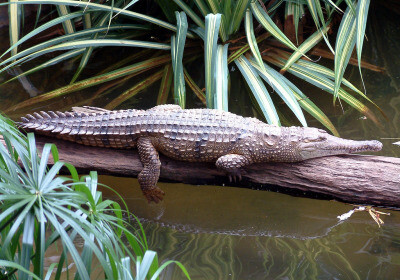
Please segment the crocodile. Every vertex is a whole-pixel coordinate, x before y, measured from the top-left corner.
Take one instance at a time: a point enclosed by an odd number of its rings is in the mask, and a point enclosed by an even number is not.
[[[279,127],[267,124],[255,118],[248,118],[236,115],[232,113],[214,109],[183,109],[177,105],[170,104],[157,106],[147,110],[140,110],[132,109],[111,111],[94,107],[74,107],[72,112],[36,112],[21,118],[20,127],[26,130],[55,137],[85,145],[111,148],[128,149],[137,147],[143,169],[138,175],[138,181],[143,192],[148,201],[157,203],[163,199],[164,193],[156,184],[159,178],[161,163],[159,159],[159,152],[171,158],[182,161],[197,162],[214,162],[218,168],[226,172],[230,179],[241,179],[241,168],[253,163],[270,162],[298,162],[313,158],[350,153],[381,150],[382,146],[381,142],[375,140],[367,141],[359,141],[349,140],[333,136],[321,129],[309,127]]]

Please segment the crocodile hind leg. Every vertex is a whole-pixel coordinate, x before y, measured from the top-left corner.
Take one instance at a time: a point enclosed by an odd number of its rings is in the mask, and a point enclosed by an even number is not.
[[[240,181],[242,179],[241,174],[240,168],[247,165],[251,163],[250,159],[247,157],[242,155],[236,154],[227,154],[217,159],[216,164],[217,168],[218,168],[227,172],[229,177],[229,180],[232,181],[232,176],[235,183],[237,177]]]
[[[138,151],[139,153],[140,159],[143,165],[143,170],[139,173],[138,178],[139,183],[143,193],[146,197],[149,202],[153,201],[156,203],[160,202],[163,199],[164,193],[156,184],[159,178],[160,173],[160,169],[161,163],[159,159],[159,155],[157,151],[152,143],[151,138],[147,137],[140,137],[137,142]]]

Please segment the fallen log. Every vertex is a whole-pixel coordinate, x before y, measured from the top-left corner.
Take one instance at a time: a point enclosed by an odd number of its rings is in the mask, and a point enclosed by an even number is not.
[[[242,181],[230,183],[227,176],[222,172],[216,169],[215,165],[211,163],[194,163],[177,161],[161,155],[160,159],[162,163],[160,180],[196,184],[208,184],[227,185],[266,190],[273,190],[292,194],[318,198],[333,199],[348,203],[400,208],[400,158],[376,156],[354,155],[333,156],[313,159],[297,163],[272,163],[254,164],[245,168]],[[142,166],[136,150],[120,150],[85,146],[63,140],[37,135],[35,140],[40,151],[45,143],[53,143],[57,145],[61,161],[72,163],[80,172],[85,173],[94,169],[100,174],[134,177],[141,171]]]

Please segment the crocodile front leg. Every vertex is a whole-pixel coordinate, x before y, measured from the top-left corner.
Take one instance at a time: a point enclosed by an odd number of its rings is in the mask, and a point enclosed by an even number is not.
[[[142,163],[144,167],[142,171],[138,174],[138,180],[143,193],[146,197],[149,202],[154,201],[156,204],[162,200],[165,193],[158,187],[157,188],[156,184],[159,178],[160,173],[160,169],[161,163],[159,159],[159,155],[152,142],[150,137],[140,137],[137,142],[138,151]]]
[[[240,168],[247,165],[251,163],[251,162],[250,158],[242,155],[236,154],[227,154],[217,159],[216,164],[217,168],[218,168],[227,172],[229,176],[229,180],[232,181],[232,176],[235,183],[236,181],[236,176],[240,182],[241,178],[241,175]]]

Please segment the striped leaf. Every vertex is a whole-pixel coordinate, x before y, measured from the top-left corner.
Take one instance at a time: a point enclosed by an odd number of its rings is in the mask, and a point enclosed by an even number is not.
[[[247,9],[245,15],[245,28],[248,45],[249,45],[252,53],[259,67],[263,70],[265,70],[264,68],[264,64],[260,53],[258,47],[254,33],[252,15],[250,9]]]
[[[78,39],[89,39],[92,34],[100,33],[114,30],[143,29],[147,29],[147,27],[138,25],[132,25],[128,24],[128,25],[123,24],[121,25],[113,25],[108,27],[104,27],[94,28],[86,30],[78,31],[74,33],[61,36],[36,45],[24,50],[20,52],[16,55],[4,60],[4,61],[0,62],[0,66],[10,62],[13,60],[18,59],[22,57],[35,52],[42,49],[58,44],[58,43],[70,41]]]
[[[304,9],[303,4],[292,2],[286,2],[285,13],[285,19],[286,21],[290,15],[293,19],[295,30],[296,40],[298,46],[298,34],[299,22],[302,17],[303,17],[304,13]]]
[[[49,100],[53,98],[59,97],[80,90],[103,83],[123,77],[134,74],[139,74],[169,62],[171,58],[169,54],[167,55],[161,56],[142,61],[132,65],[122,68],[116,70],[108,73],[97,76],[84,80],[78,82],[35,97],[22,102],[13,107],[9,108],[11,111],[20,109]]]
[[[259,105],[262,111],[264,116],[268,123],[273,125],[280,126],[279,118],[274,105],[270,96],[265,86],[256,71],[251,65],[243,55],[238,58],[235,61],[236,64],[247,83]]]
[[[148,42],[129,40],[100,39],[102,40],[84,40],[60,44],[53,47],[47,48],[45,49],[26,56],[4,67],[1,71],[4,71],[13,66],[19,63],[25,62],[42,55],[56,51],[73,49],[77,48],[92,47],[101,47],[105,46],[124,47],[138,47],[155,49],[166,50],[170,50],[170,45],[165,44],[161,43]]]
[[[307,53],[310,49],[316,46],[322,39],[324,34],[326,34],[330,28],[330,26],[328,22],[327,25],[322,28],[320,29],[322,30],[317,31],[303,42],[298,48],[298,50],[294,52],[291,56],[287,61],[285,65],[281,70],[281,73],[285,72],[289,67],[301,57],[303,53]]]
[[[30,32],[19,40],[17,41],[8,49],[0,56],[0,58],[2,57],[9,52],[14,49],[21,44],[43,31],[60,23],[64,22],[68,20],[82,16],[84,13],[80,12],[76,12],[65,16],[59,17],[46,23]],[[20,6],[18,5],[10,5],[13,6]]]
[[[205,28],[205,25],[203,20],[183,1],[181,0],[172,0],[193,20],[199,27],[204,28]]]
[[[284,0],[274,0],[274,3],[273,1],[271,6],[270,4],[270,6],[267,12],[269,12],[267,13],[271,15],[276,11],[277,7],[278,9],[283,2],[284,4]]]
[[[84,52],[80,61],[80,63],[72,79],[71,80],[70,84],[74,83],[78,78],[81,73],[87,64],[89,60],[94,49],[93,47],[87,47]],[[103,15],[103,16],[96,25],[98,27],[104,26],[107,19],[107,15]],[[94,33],[91,38],[93,40],[97,40],[99,33]],[[88,23],[87,24],[91,25],[90,16],[88,20],[83,21]]]
[[[259,23],[263,25],[266,30],[272,34],[275,38],[281,42],[286,46],[293,50],[297,50],[296,46],[288,39],[285,35],[276,25],[266,12],[263,10],[258,2],[251,2],[250,6],[253,13]]]
[[[257,19],[260,24],[263,25],[266,30],[273,36],[278,40],[288,47],[294,50],[298,50],[294,44],[285,36],[272,20],[269,16],[260,6],[260,4],[255,2],[251,2],[251,4],[250,4],[252,12]],[[304,53],[302,55],[306,56]]]
[[[288,72],[303,80],[304,80],[325,91],[334,95],[335,83],[325,76],[310,70],[301,66],[295,63],[288,70]],[[339,88],[338,92],[338,96],[347,103],[354,108],[360,112],[367,116],[376,123],[380,123],[379,122],[376,117],[373,113],[369,108],[346,91],[342,88]],[[278,66],[283,64],[283,61],[269,56],[264,59]]]
[[[283,76],[281,77],[290,88],[298,101],[301,107],[317,120],[329,130],[336,136],[340,136],[338,132],[335,127],[330,120],[309,98],[305,94],[286,78],[286,77]]]
[[[344,73],[350,58],[356,42],[356,23],[355,16],[349,6],[344,15],[339,28],[336,40],[335,50],[336,52],[334,60],[335,78],[334,96],[334,100],[337,98],[339,89],[341,84]]]
[[[358,1],[357,10],[356,26],[357,24],[356,32],[357,36],[356,34],[357,40],[356,38],[357,53],[359,69],[361,77],[362,79],[361,66],[361,58],[362,50],[364,39],[367,20],[368,13],[370,2],[370,0],[360,0]]]
[[[224,11],[221,5],[224,4],[219,2],[221,1],[215,0],[206,0],[213,14],[220,14],[221,16],[220,26],[219,31],[220,37],[223,42],[227,40],[228,38],[228,30],[229,26],[227,22],[228,19],[227,19],[223,13]]]
[[[217,50],[215,64],[216,62],[215,69],[215,73],[219,73],[215,76],[214,101],[214,108],[226,111],[228,111],[228,65],[227,60],[228,48],[228,44],[223,46],[218,44]]]
[[[230,22],[228,34],[230,35],[234,33],[236,33],[239,28],[244,16],[246,10],[249,5],[250,0],[239,0],[235,3],[234,8],[234,10],[232,14],[232,16]]]
[[[322,32],[320,21],[321,19],[322,25],[322,26],[326,26],[323,13],[322,8],[320,4],[320,0],[307,0],[307,3],[308,7],[313,19],[316,26],[319,31]],[[322,34],[324,39],[328,47],[331,51],[334,55],[335,53],[327,37],[323,32]]]
[[[211,12],[208,7],[206,3],[202,0],[195,0],[192,2],[194,2],[200,11],[201,13],[204,17],[208,14],[211,13]]]
[[[20,74],[5,82],[6,83],[10,82],[19,78],[23,76],[27,76],[31,74],[58,63],[62,61],[66,60],[70,58],[75,57],[81,54],[86,50],[84,49],[80,49],[76,50],[72,50],[47,61],[47,62],[44,63],[31,69]]]
[[[71,19],[68,19],[62,22],[62,23],[65,34],[71,34],[75,32],[75,27]],[[71,13],[68,6],[64,5],[56,5],[56,8],[60,17],[63,17],[68,15],[71,14]]]
[[[214,85],[216,77],[215,67],[216,63],[215,64],[217,52],[218,31],[219,31],[221,20],[221,14],[210,14],[206,16],[205,42],[204,40],[205,52],[205,84],[206,92],[207,108],[214,108],[214,94],[213,90],[215,87]]]
[[[307,125],[304,115],[296,98],[290,88],[282,78],[283,76],[266,64],[265,64],[263,68],[259,67],[258,62],[257,64],[254,60],[250,60],[251,65],[256,69],[261,77],[274,89],[295,115],[302,125],[306,127]]]
[[[8,9],[9,19],[9,31],[10,45],[11,47],[15,45],[18,41],[20,32],[21,18],[21,6],[16,4],[12,4],[18,2],[18,0],[9,0],[10,5],[9,5]],[[11,48],[12,50],[11,56],[17,54],[17,48]]]
[[[176,12],[177,28],[177,32],[176,39],[174,35],[171,38],[171,51],[172,63],[174,74],[174,95],[175,103],[179,104],[184,110],[186,102],[185,79],[184,81],[183,67],[182,60],[188,26],[186,15],[184,12]]]
[[[110,12],[112,11],[117,13],[120,12],[120,14],[125,16],[152,23],[167,29],[174,31],[176,31],[176,27],[173,25],[164,21],[142,14],[118,8],[113,8],[107,5],[97,4],[98,3],[80,1],[68,0],[19,0],[17,4],[45,4],[64,5],[84,8],[88,9],[88,8],[97,10],[101,10]],[[9,3],[0,3],[0,6],[9,5]],[[192,33],[187,35],[193,37]]]
[[[169,93],[171,89],[172,79],[173,81],[173,75],[172,64],[167,64],[164,68],[163,74],[157,99],[157,105],[164,104],[168,103],[167,102]]]

